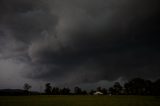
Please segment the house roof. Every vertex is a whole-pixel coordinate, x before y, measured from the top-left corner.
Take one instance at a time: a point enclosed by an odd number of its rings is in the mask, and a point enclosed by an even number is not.
[[[96,95],[102,95],[103,93],[99,91],[97,91],[93,94]]]

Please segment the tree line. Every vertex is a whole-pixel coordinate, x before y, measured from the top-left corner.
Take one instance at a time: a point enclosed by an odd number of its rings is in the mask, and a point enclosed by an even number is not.
[[[92,89],[88,91],[84,90],[81,88],[77,86],[72,90],[69,88],[62,88],[51,86],[51,83],[46,83],[45,86],[44,93],[36,92],[34,92],[30,90],[32,87],[30,84],[26,83],[24,84],[23,89],[25,90],[18,90],[8,89],[0,90],[0,95],[41,95],[39,94],[44,95],[93,95],[96,93],[94,92],[99,92],[103,94],[104,95],[145,95],[160,96],[160,79],[159,79],[155,81],[147,80],[140,78],[134,78],[124,83],[123,85],[118,82],[115,82],[111,87],[107,89],[108,88],[97,87],[97,89]]]
[[[118,82],[115,82],[112,87],[111,87],[107,89],[108,88],[97,87],[97,89],[95,90],[91,90],[89,91],[83,90],[79,87],[75,87],[73,93],[70,92],[72,91],[68,88],[63,88],[61,89],[57,87],[52,87],[50,83],[47,83],[45,86],[45,94],[50,95],[72,95],[70,94],[77,95],[92,95],[96,92],[98,91],[102,93],[104,94],[102,95],[155,95],[160,96],[160,79],[159,79],[155,81],[147,80],[140,78],[134,78],[130,80],[123,84],[123,85]]]

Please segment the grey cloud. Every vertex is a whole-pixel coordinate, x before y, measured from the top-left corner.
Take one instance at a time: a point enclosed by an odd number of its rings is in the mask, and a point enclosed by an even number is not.
[[[53,80],[58,83],[70,84],[74,84],[88,82],[96,82],[102,80],[115,80],[121,77],[128,79],[133,77],[156,78],[160,76],[159,68],[159,59],[160,61],[159,52],[159,36],[160,32],[159,30],[160,24],[159,17],[160,9],[158,5],[160,1],[156,0],[153,1],[149,0],[97,0],[58,0],[34,1],[14,0],[14,2],[10,0],[5,1],[1,0],[0,2],[3,2],[0,7],[0,30],[2,32],[0,37],[4,39],[4,45],[9,45],[5,42],[9,42],[15,40],[15,49],[8,47],[6,47],[10,53],[16,53],[16,55],[11,55],[10,57],[18,58],[18,54],[27,59],[28,71],[23,72],[25,77],[37,80],[37,79],[51,81]],[[0,46],[2,53],[4,52],[4,47]],[[22,44],[22,48],[18,46]],[[6,34],[8,37],[6,40]]]
[[[2,8],[3,12],[1,16],[1,24],[6,30],[11,32],[13,37],[14,35],[15,37],[15,38],[28,43],[29,41],[29,43],[33,40],[38,38],[41,37],[41,33],[46,30],[54,30],[54,26],[56,25],[57,21],[57,17],[50,13],[50,11],[48,10],[46,5],[42,5],[45,3],[40,0],[36,1],[38,0],[33,1],[31,0],[13,0],[15,1],[9,0],[2,0]]]

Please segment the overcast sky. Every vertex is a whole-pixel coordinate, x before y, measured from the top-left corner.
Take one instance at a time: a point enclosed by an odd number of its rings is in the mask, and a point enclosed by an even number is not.
[[[50,82],[54,85],[59,86],[73,86],[77,85],[88,86],[108,84],[109,85],[116,80],[127,80],[135,77],[139,77],[149,79],[155,79],[160,77],[160,5],[160,0],[0,0],[0,88],[21,88],[25,82],[32,84],[33,89],[37,89],[46,82]]]

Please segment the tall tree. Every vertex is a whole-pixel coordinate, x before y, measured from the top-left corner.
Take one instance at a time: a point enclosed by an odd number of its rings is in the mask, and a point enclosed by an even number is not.
[[[91,95],[95,94],[93,93],[97,91],[94,91],[92,88],[89,92],[90,96]]]
[[[123,92],[122,91],[123,88],[119,82],[115,82],[114,87],[113,85],[114,93],[117,95],[119,95]]]
[[[48,96],[49,95],[52,93],[52,87],[50,83],[46,83],[45,86],[45,92]]]
[[[53,95],[59,95],[60,93],[60,89],[57,87],[53,87],[52,92]]]
[[[109,90],[109,94],[113,95],[114,94],[115,94],[114,88],[112,87],[110,87]]]
[[[74,88],[74,93],[77,95],[81,94],[82,92],[81,88],[77,87]]]
[[[29,94],[29,90],[33,87],[27,83],[25,83],[23,87],[26,93]]]
[[[152,89],[153,95],[158,96],[160,96],[160,79],[156,80],[153,84],[153,88]]]
[[[127,93],[133,95],[144,95],[146,91],[146,84],[144,79],[139,78],[135,78],[133,79],[127,83],[126,82],[124,86]]]
[[[107,95],[108,92],[106,88],[102,88],[101,92],[105,95]]]
[[[149,80],[146,80],[145,83],[145,93],[144,91],[145,95],[152,95],[153,82]]]

